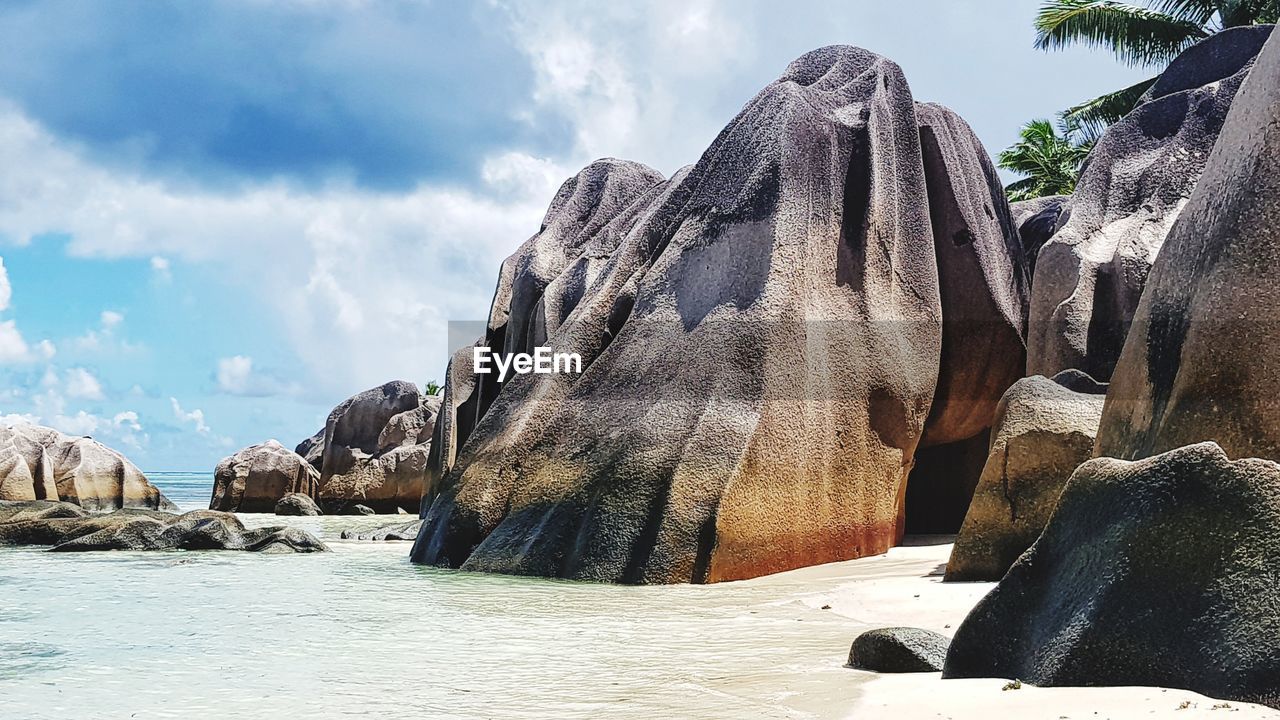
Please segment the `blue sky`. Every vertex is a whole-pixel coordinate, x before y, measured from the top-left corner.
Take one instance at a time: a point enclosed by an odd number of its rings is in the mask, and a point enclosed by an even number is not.
[[[331,406],[357,391],[397,377],[422,383],[443,375],[447,321],[485,318],[499,261],[533,231],[560,181],[596,157],[617,156],[645,162],[667,174],[695,159],[725,123],[794,57],[817,46],[847,42],[879,52],[902,64],[917,99],[945,103],[967,118],[992,153],[1012,142],[1021,123],[1142,77],[1103,54],[1083,50],[1048,54],[1030,47],[1037,0],[800,1],[684,0],[610,6],[596,2],[364,2],[360,0],[228,0],[216,3],[73,2],[0,1],[0,415],[23,415],[115,445],[146,470],[208,469],[238,447],[273,437],[291,445],[318,429]]]

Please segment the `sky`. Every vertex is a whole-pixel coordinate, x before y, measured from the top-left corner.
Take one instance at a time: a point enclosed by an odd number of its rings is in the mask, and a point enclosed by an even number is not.
[[[852,43],[879,53],[902,65],[916,100],[939,102],[964,115],[992,154],[1015,141],[1020,125],[1145,76],[1098,51],[1039,52],[1031,46],[1037,0],[762,1],[683,0],[625,3],[567,0],[386,1],[340,0],[228,0],[188,3],[0,0],[0,416],[16,416],[100,439],[146,470],[207,470],[240,447],[274,438],[291,446],[320,429],[332,405],[393,378],[423,383],[444,377],[447,322],[486,318],[500,260],[536,230],[558,184],[594,159],[609,156],[645,162],[666,175],[697,159],[724,125],[795,57],[818,46]]]

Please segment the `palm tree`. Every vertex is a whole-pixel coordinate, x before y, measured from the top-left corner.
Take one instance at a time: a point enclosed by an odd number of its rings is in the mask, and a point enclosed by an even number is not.
[[[1022,127],[1019,142],[999,154],[998,163],[1000,167],[1026,177],[1005,187],[1009,200],[1017,201],[1052,195],[1069,194],[1073,192],[1080,169],[1094,141],[1069,119],[1059,120],[1058,128],[1048,120],[1035,120]]]
[[[1280,18],[1280,0],[1145,0],[1147,7],[1111,0],[1049,0],[1040,10],[1035,23],[1037,34],[1035,46],[1042,50],[1058,49],[1077,42],[1109,49],[1123,62],[1131,66],[1152,66],[1162,68],[1188,47],[1214,33],[1230,27],[1277,22]],[[1125,89],[1110,93],[1068,109],[1065,114],[1070,120],[1095,133],[1127,114],[1156,80],[1152,78]]]

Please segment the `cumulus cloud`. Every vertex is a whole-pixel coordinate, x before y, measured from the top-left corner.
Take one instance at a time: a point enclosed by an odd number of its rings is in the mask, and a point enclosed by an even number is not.
[[[189,411],[184,410],[176,398],[170,396],[170,402],[174,417],[178,421],[183,424],[189,424],[200,434],[207,435],[211,433],[210,427],[206,424],[204,414],[201,409],[196,409]]]
[[[222,358],[218,361],[215,376],[218,390],[223,393],[232,395],[262,397],[297,393],[302,390],[296,383],[286,382],[274,374],[260,371],[256,368],[252,357],[240,355]]]
[[[9,363],[27,361],[30,357],[30,349],[21,333],[17,328],[14,320],[0,321],[0,362]]]
[[[90,372],[86,369],[77,367],[67,370],[65,378],[64,391],[68,398],[86,400],[102,400],[104,396],[100,381]]]
[[[310,371],[306,384],[336,395],[396,377],[440,376],[446,362],[447,321],[485,318],[498,261],[539,227],[547,203],[569,170],[543,159],[505,152],[484,163],[487,192],[426,184],[405,192],[376,192],[341,184],[314,191],[273,182],[250,186],[233,193],[183,188],[101,167],[60,141],[13,106],[0,106],[0,155],[12,159],[0,168],[0,197],[14,199],[0,206],[0,233],[21,244],[50,231],[69,235],[68,252],[81,257],[179,258],[194,263],[214,263],[251,292],[278,323],[283,337]],[[75,341],[81,350],[103,351],[113,328],[105,324]],[[333,363],[333,348],[343,349],[344,362]]]

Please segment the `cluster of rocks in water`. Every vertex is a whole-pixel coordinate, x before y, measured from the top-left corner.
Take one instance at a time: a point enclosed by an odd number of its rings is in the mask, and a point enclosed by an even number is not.
[[[290,450],[274,439],[248,447],[224,459],[216,468],[210,510],[287,515],[418,513],[425,486],[425,474],[440,397],[422,394],[413,382],[393,381],[350,397],[332,410],[323,429]]]
[[[198,510],[180,514],[165,511],[130,508],[104,513],[93,513],[74,503],[36,500],[32,501],[0,501],[0,544],[25,545],[50,545],[53,552],[70,552],[116,550],[237,550],[267,553],[298,553],[323,552],[329,548],[305,530],[281,526],[248,529],[232,513]]]

